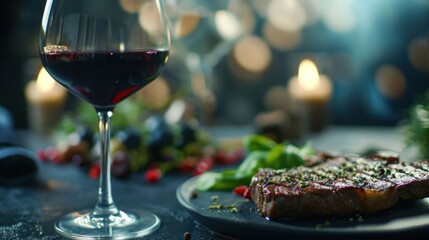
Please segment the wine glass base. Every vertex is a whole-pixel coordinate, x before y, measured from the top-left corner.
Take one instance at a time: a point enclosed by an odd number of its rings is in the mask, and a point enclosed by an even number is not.
[[[74,212],[67,215],[55,223],[55,230],[61,235],[68,238],[73,239],[129,239],[148,235],[156,231],[160,226],[160,219],[155,214],[143,210],[122,212],[121,210],[116,216],[100,217],[95,218],[90,215],[93,212],[89,210],[88,211]]]

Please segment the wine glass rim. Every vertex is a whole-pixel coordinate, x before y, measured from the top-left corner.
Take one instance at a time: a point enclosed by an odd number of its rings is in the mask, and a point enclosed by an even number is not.
[[[95,50],[77,50],[66,48],[68,49],[57,49],[51,50],[53,49],[47,50],[46,48],[50,45],[43,47],[40,52],[43,53],[55,54],[66,53],[106,53],[110,52],[114,53],[131,52],[135,52],[162,51],[168,51],[171,49],[167,47],[162,47],[156,48],[158,47],[150,48],[143,48],[123,49],[115,49]]]

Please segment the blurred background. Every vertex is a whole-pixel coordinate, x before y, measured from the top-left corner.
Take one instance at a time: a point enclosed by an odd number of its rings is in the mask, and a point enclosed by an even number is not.
[[[173,47],[167,69],[161,80],[153,83],[142,100],[148,107],[162,111],[181,97],[192,107],[194,116],[207,125],[230,125],[287,126],[290,135],[294,135],[290,129],[300,129],[303,122],[308,122],[304,128],[319,131],[330,125],[364,125],[393,126],[405,118],[406,111],[429,86],[429,0],[323,0],[242,0],[218,1],[164,0],[169,13]],[[38,33],[44,7],[45,0],[16,0],[3,2],[0,12],[0,21],[2,32],[0,39],[0,106],[10,112],[14,128],[29,129],[29,110],[32,100],[25,91],[29,81],[36,79],[41,66],[38,57]],[[118,0],[120,7],[137,14],[150,14],[145,8],[145,0]],[[64,105],[65,110],[73,109],[77,101],[75,97],[68,97]],[[150,23],[141,21],[140,26],[150,31]]]

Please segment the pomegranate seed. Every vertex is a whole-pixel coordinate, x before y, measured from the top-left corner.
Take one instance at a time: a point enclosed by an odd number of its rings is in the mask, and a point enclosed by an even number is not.
[[[251,199],[251,195],[250,188],[244,185],[240,185],[240,186],[235,187],[233,190],[234,193],[238,195],[242,196],[248,199]]]
[[[145,172],[144,176],[146,180],[147,181],[151,183],[152,183],[156,182],[160,180],[162,176],[162,173],[160,169],[158,168],[152,168],[150,169],[149,169]]]
[[[248,188],[248,187],[244,185],[240,185],[240,186],[235,187],[233,190],[234,193],[238,195],[243,195],[244,193]]]
[[[234,152],[232,152],[218,151],[215,155],[214,157],[216,162],[222,164],[227,165],[231,165],[237,162],[237,157],[236,157]]]
[[[243,196],[244,197],[247,199],[251,199],[251,193],[250,188],[248,188],[244,191]]]
[[[195,170],[193,171],[193,175],[196,176],[201,174],[209,170],[213,167],[214,164],[212,156],[206,155],[201,158],[201,159],[198,163]]]
[[[44,149],[39,149],[37,152],[37,156],[39,160],[43,162],[49,160],[47,155]]]
[[[179,171],[184,172],[189,172],[196,168],[197,162],[196,158],[192,157],[187,157],[180,162],[178,166]]]
[[[228,161],[228,157],[226,153],[223,151],[217,151],[214,156],[214,159],[216,163],[224,164]]]
[[[90,178],[94,179],[98,179],[100,175],[100,167],[98,162],[95,162],[91,167],[89,170],[88,174]]]
[[[235,150],[233,154],[234,154],[235,158],[235,162],[238,162],[242,160],[246,155],[246,151],[243,149],[238,149],[240,150]]]
[[[55,147],[51,146],[49,147],[48,147],[44,150],[44,154],[46,157],[46,159],[51,161],[52,163],[57,164],[61,164],[63,159],[60,153]]]

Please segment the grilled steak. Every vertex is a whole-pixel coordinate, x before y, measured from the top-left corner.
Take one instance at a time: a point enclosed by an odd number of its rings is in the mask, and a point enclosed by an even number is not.
[[[250,186],[253,201],[257,204],[258,210],[262,216],[272,219],[309,216],[344,215],[360,213],[367,214],[389,208],[401,200],[410,200],[423,198],[429,196],[429,161],[416,162],[409,164],[400,163],[389,158],[387,159],[380,157],[365,158],[357,156],[339,156],[326,159],[321,163],[312,167],[299,167],[288,170],[261,169],[252,179]]]

